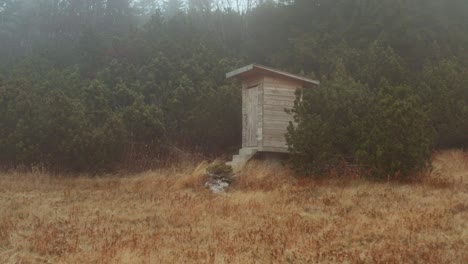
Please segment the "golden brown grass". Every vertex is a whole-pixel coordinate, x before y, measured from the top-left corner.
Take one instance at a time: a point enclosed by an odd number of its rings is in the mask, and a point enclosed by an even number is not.
[[[433,172],[423,180],[410,184],[370,182],[356,177],[352,180],[331,179],[318,181],[305,178],[294,178],[288,169],[276,164],[250,163],[227,194],[212,195],[202,187],[201,180],[204,170],[209,164],[205,162],[195,166],[185,166],[123,177],[71,178],[51,176],[44,173],[11,173],[0,175],[0,263],[468,263],[468,155],[460,151],[449,151],[435,154]]]

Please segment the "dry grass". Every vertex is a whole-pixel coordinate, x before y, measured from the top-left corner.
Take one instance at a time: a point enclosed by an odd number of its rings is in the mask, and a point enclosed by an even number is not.
[[[29,174],[11,173],[0,176],[0,263],[468,263],[468,155],[460,151],[437,153],[434,158],[434,169],[430,176],[417,183],[407,184],[369,182],[361,179],[317,181],[292,177],[290,171],[282,166],[253,163],[246,168],[229,193],[221,195],[209,194],[201,185],[201,177],[208,164],[155,171],[126,177],[76,178],[61,178],[38,172]]]

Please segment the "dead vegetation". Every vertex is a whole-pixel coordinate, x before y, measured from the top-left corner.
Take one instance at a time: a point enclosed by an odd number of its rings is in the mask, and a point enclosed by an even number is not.
[[[11,173],[0,175],[0,263],[468,263],[468,155],[459,150],[435,154],[433,170],[429,176],[415,183],[370,182],[355,176],[352,180],[332,179],[319,181],[308,178],[295,178],[288,169],[277,164],[250,163],[228,193],[214,196],[203,188],[201,178],[208,163],[204,162],[197,166],[189,165],[125,177],[73,178],[50,176],[39,171],[34,173]]]

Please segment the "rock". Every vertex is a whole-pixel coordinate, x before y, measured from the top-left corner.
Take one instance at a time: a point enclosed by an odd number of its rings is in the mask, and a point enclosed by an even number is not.
[[[225,192],[228,187],[229,187],[233,180],[233,175],[231,166],[221,165],[216,165],[207,169],[205,185],[206,188],[210,189],[211,192],[216,193],[220,193]]]
[[[228,187],[230,186],[230,183],[222,179],[208,179],[205,184],[205,187],[209,189],[210,189],[210,191],[214,193],[218,193],[225,192]]]

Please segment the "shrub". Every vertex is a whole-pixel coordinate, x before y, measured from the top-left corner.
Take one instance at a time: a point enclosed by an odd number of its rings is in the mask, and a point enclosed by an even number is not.
[[[291,161],[294,168],[299,172],[309,174],[322,174],[344,162],[353,162],[355,149],[359,143],[357,139],[360,137],[363,128],[362,117],[366,115],[371,101],[371,95],[366,86],[354,80],[345,73],[344,69],[339,69],[332,79],[326,80],[320,88],[304,89],[303,101],[296,100],[293,111],[295,123],[290,124],[286,138],[292,157]]]
[[[408,86],[401,86],[395,87],[387,86],[380,90],[373,105],[369,110],[358,146],[355,152],[356,162],[361,166],[376,176],[381,177],[398,174],[407,176],[414,172],[424,170],[429,164],[431,153],[431,149],[433,138],[433,131],[430,126],[429,114],[423,109],[423,105],[419,97],[414,94]]]
[[[376,177],[382,177],[398,173],[406,176],[412,172],[421,170],[425,168],[430,158],[432,139],[432,131],[429,125],[429,117],[420,99],[413,93],[409,87],[403,86],[392,87],[384,82],[379,89],[370,89],[349,77],[343,69],[338,69],[336,73],[330,80],[326,80],[320,88],[306,89],[303,101],[297,99],[293,111],[295,122],[290,124],[286,137],[291,153],[291,162],[296,171],[307,174],[323,174],[330,171],[343,164],[356,166]]]
[[[219,163],[221,164],[214,164],[207,168],[207,173],[211,175],[215,175],[219,177],[230,177],[233,175],[233,171],[232,167],[224,164]]]

